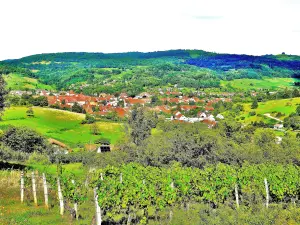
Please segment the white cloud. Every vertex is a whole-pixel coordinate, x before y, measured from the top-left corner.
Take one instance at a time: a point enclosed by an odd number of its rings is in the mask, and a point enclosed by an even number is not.
[[[294,32],[300,30],[300,5],[298,0],[209,0],[105,0],[4,0],[0,0],[1,11],[0,18],[1,23],[0,46],[0,59],[16,58],[39,53],[73,51],[104,52],[149,51],[185,48],[200,49],[217,52],[256,54],[277,54],[284,51],[289,54],[300,54],[300,32]]]

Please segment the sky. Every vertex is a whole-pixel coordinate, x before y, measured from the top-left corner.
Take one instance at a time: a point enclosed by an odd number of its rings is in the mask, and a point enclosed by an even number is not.
[[[198,49],[220,53],[232,53],[258,55],[282,53],[300,55],[300,0],[150,0],[4,0],[0,0],[0,60],[18,58],[35,54],[61,52],[102,52],[106,53],[117,52],[139,51],[144,52],[174,49]]]

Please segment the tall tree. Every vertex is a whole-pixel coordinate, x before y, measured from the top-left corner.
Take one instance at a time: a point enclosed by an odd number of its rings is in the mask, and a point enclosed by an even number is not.
[[[258,104],[257,99],[254,99],[254,100],[251,106],[251,109],[255,109],[258,108]]]
[[[157,115],[155,115],[149,112],[145,111],[145,109],[141,107],[142,108],[134,108],[131,113],[128,120],[129,125],[131,129],[130,132],[133,141],[136,145],[140,145],[141,144],[143,140],[150,136],[152,128],[156,127],[157,121]]]
[[[6,84],[4,80],[2,75],[0,75],[0,119],[2,115],[5,107],[5,97],[7,94],[8,93],[5,87],[6,87]]]

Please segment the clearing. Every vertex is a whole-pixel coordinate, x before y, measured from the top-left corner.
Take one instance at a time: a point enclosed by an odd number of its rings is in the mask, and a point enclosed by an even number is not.
[[[35,107],[33,108],[34,112],[34,116],[32,119],[26,116],[27,107],[12,107],[7,109],[4,113],[3,119],[0,123],[0,129],[6,129],[9,125],[20,126],[24,126],[29,127],[35,129],[39,132],[45,136],[49,138],[53,138],[62,142],[68,145],[72,148],[77,146],[78,144],[82,144],[93,143],[93,141],[101,137],[106,138],[110,140],[112,144],[114,144],[123,137],[123,124],[114,122],[97,122],[97,124],[101,134],[99,135],[92,135],[90,129],[91,125],[85,124],[81,124],[81,122],[86,116],[82,114],[65,111],[47,108]]]
[[[256,109],[251,109],[251,103],[245,104],[244,105],[244,112],[243,114],[239,116],[239,118],[244,117],[245,117],[244,122],[248,124],[249,123],[256,121],[263,121],[270,124],[274,124],[279,122],[279,120],[283,120],[284,118],[288,116],[292,113],[296,111],[297,106],[300,105],[300,98],[292,98],[290,99],[284,99],[274,100],[263,102],[259,102],[258,104],[258,108]],[[250,112],[252,111],[256,112],[256,116],[249,116],[249,112]],[[277,113],[281,113],[283,115],[278,116]],[[276,119],[278,120],[273,119],[272,117],[278,118]]]
[[[289,78],[265,78],[261,80],[255,79],[237,79],[230,81],[221,81],[221,86],[226,87],[231,89],[242,90],[253,90],[264,89],[275,90],[280,88],[293,87],[293,83],[296,81],[299,81],[299,79]]]
[[[24,77],[20,75],[11,73],[12,74],[4,75],[3,77],[7,84],[7,88],[13,90],[34,90],[38,89],[49,90],[54,90],[54,87],[53,87],[49,85],[43,84],[38,81],[38,79],[26,77]]]

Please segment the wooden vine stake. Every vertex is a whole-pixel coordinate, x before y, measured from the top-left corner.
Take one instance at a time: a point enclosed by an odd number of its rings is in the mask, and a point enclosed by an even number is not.
[[[25,172],[21,171],[21,186],[20,190],[21,194],[21,203],[25,202],[24,201],[24,187],[25,189],[24,182],[24,173]]]
[[[101,211],[98,201],[97,187],[95,188],[94,189],[94,199],[95,203],[96,215],[96,225],[101,225],[102,222]],[[101,172],[100,177],[101,181],[103,181],[103,176]]]
[[[169,213],[169,220],[172,221],[173,213],[172,208]],[[170,185],[171,189],[174,189],[174,182],[172,181]]]
[[[48,210],[49,207],[48,200],[48,188],[46,178],[45,173],[43,173],[43,182],[44,192],[45,206]]]
[[[36,181],[34,172],[32,172],[32,189],[33,193],[34,203],[36,206],[38,205],[37,200],[36,185]]]
[[[78,203],[76,202],[74,202],[74,208],[76,215],[76,220],[78,220]],[[75,184],[75,182],[72,178],[72,182],[71,180],[72,184]]]
[[[267,179],[266,178],[264,179],[266,194],[266,208],[268,208],[269,204],[269,189]]]
[[[120,183],[124,182],[123,181],[122,172],[120,175]]]
[[[238,190],[238,186],[239,185],[235,184],[235,195],[237,208],[239,208],[239,197]]]
[[[57,181],[58,195],[60,207],[60,215],[63,215],[64,213],[64,206],[63,197],[61,189],[60,180],[61,179],[57,178]]]

